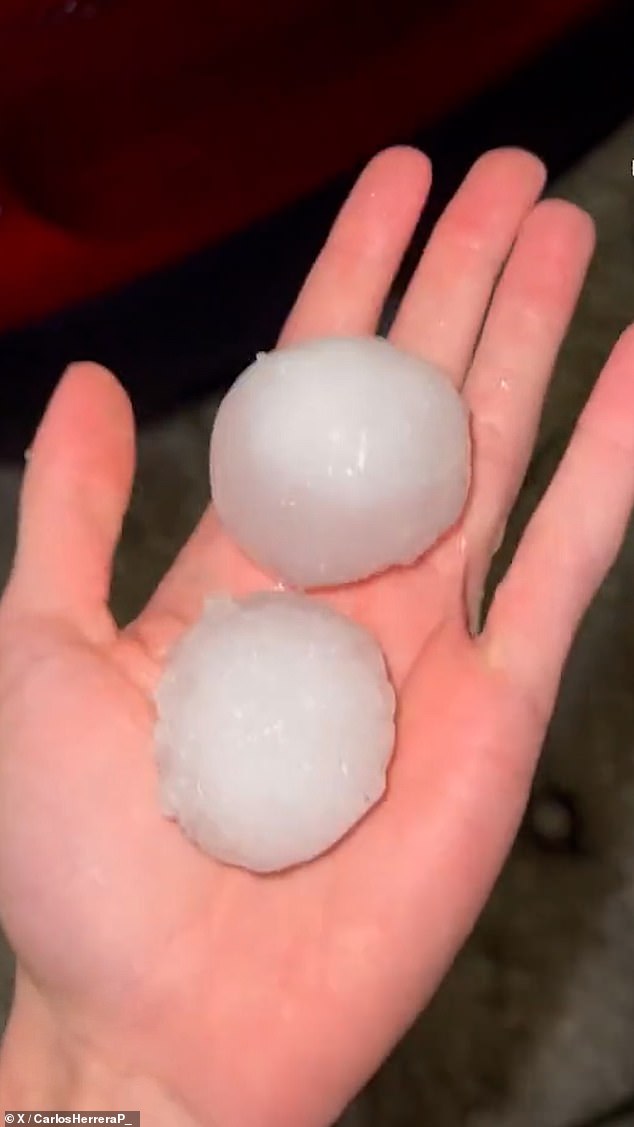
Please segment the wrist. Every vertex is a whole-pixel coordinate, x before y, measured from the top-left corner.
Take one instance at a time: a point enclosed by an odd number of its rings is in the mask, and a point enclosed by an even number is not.
[[[169,1097],[156,1080],[128,1073],[123,1067],[113,1067],[66,1032],[62,1022],[22,972],[18,971],[14,1001],[6,1031],[0,1049],[0,1104],[3,1109],[15,1109],[112,1112],[126,1110],[141,1111],[141,1122],[157,1127],[196,1127],[192,1118]]]

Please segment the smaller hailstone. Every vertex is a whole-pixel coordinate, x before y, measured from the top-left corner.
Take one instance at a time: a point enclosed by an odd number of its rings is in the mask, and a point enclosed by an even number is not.
[[[462,399],[447,376],[437,368],[377,337],[322,339],[262,354],[238,379],[220,405],[212,433],[210,454],[212,494],[218,516],[230,536],[261,567],[298,588],[347,584],[395,565],[413,564],[458,518],[465,503],[470,473],[468,418]]]
[[[157,691],[156,749],[162,807],[200,847],[219,860],[260,872],[280,870],[316,857],[340,839],[382,796],[386,783],[386,771],[393,747],[395,698],[378,644],[364,628],[309,597],[290,593],[261,593],[239,601],[224,597],[209,600],[200,620],[189,630],[170,657]]]

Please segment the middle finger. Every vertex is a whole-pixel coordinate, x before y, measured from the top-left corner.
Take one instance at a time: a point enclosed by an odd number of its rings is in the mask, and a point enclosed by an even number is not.
[[[531,153],[513,149],[501,149],[488,152],[476,162],[434,229],[419,265],[404,296],[390,335],[393,343],[441,366],[460,387],[476,343],[495,283],[525,215],[530,211],[543,187],[546,173],[543,164]]]

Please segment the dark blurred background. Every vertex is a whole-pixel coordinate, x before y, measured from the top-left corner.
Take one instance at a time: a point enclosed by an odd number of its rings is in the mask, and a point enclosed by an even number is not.
[[[531,511],[547,486],[594,380],[616,337],[634,315],[634,4],[585,0],[390,0],[390,4],[341,0],[179,0],[5,0],[0,9],[0,589],[10,566],[23,455],[48,395],[68,361],[91,357],[113,368],[130,391],[140,423],[138,475],[115,571],[112,608],[122,622],[136,613],[208,502],[207,447],[219,395],[257,350],[270,347],[355,175],[368,157],[390,142],[412,142],[432,155],[435,174],[432,196],[385,311],[386,324],[432,225],[476,156],[494,145],[522,145],[536,152],[550,167],[548,190],[589,210],[597,226],[598,246],[582,300],[557,366],[531,465],[491,580],[503,573]],[[634,537],[630,534],[574,645],[521,834],[485,913],[431,1006],[340,1122],[348,1127],[634,1127],[634,605],[631,600]],[[10,1003],[12,955],[0,946],[0,1022]]]
[[[364,161],[386,143],[409,142],[424,148],[434,160],[435,187],[417,245],[477,154],[497,144],[525,145],[546,160],[553,180],[626,118],[633,103],[634,7],[630,0],[616,4],[590,0],[392,0],[390,4],[281,0],[270,3],[183,0],[177,7],[165,0],[4,0],[0,19],[0,458],[20,456],[58,374],[70,359],[89,356],[114,368],[127,385],[141,418],[148,418],[232,378],[257,350],[271,344],[338,207]]]

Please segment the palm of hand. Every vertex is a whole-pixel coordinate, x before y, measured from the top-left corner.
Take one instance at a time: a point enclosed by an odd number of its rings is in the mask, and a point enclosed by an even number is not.
[[[566,505],[586,480],[614,468],[608,429],[617,427],[628,388],[623,379],[625,346],[616,351],[586,412],[587,420],[530,532],[479,639],[470,638],[464,596],[473,601],[524,468],[546,379],[575,300],[592,239],[584,217],[564,204],[542,205],[527,219],[501,284],[464,390],[474,417],[475,469],[471,498],[461,524],[415,568],[387,574],[326,597],[371,629],[381,642],[399,693],[399,738],[386,800],[339,846],[309,866],[264,879],[210,862],[159,814],[152,760],[152,690],[168,647],[213,589],[241,593],[272,584],[227,541],[210,511],[138,621],[119,634],[104,607],[108,568],[131,473],[130,424],[121,390],[98,369],[75,370],[66,378],[37,440],[27,480],[16,569],[3,606],[0,718],[11,739],[0,758],[0,903],[6,928],[27,973],[83,1040],[113,1060],[160,1079],[204,1123],[274,1125],[327,1123],[365,1080],[432,991],[477,914],[517,827],[571,631],[614,553],[632,500],[632,471],[622,466],[607,521],[604,497],[593,519],[606,552],[589,554],[588,519],[581,529]],[[461,381],[498,268],[541,184],[540,165],[523,154],[507,152],[480,161],[440,226],[394,326],[395,340],[439,360]],[[410,152],[392,152],[375,162],[360,181],[302,295],[284,336],[373,331],[376,310],[413,225],[428,175],[425,161]],[[65,512],[69,523],[49,552],[50,576],[41,575],[43,536]],[[549,254],[566,265],[558,282],[544,284],[537,263]],[[529,383],[515,398],[504,393],[509,381]],[[545,564],[551,569],[551,590],[539,588]],[[450,276],[460,263],[462,297]],[[570,559],[586,551],[585,566],[571,567]]]

